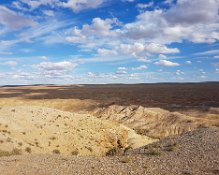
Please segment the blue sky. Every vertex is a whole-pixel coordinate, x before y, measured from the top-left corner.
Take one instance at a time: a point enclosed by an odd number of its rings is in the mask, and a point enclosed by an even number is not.
[[[1,0],[0,5],[0,84],[39,84],[43,83],[62,84],[89,83],[141,83],[164,82],[188,82],[211,81],[219,81],[219,18],[218,14],[219,6],[219,0],[115,0]]]

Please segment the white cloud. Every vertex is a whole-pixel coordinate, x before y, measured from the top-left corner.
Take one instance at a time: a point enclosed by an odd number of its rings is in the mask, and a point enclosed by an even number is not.
[[[44,60],[48,60],[48,57],[46,56],[41,56],[40,59]]]
[[[61,6],[72,9],[75,12],[79,12],[83,10],[90,9],[94,9],[101,6],[105,1],[106,0],[68,0],[67,2],[63,2],[62,1]]]
[[[164,0],[164,3],[167,4],[171,4],[175,1],[173,0]]]
[[[51,17],[55,16],[55,15],[54,11],[50,10],[43,10],[43,14],[47,15],[45,16],[50,16]]]
[[[121,55],[126,56],[137,58],[139,61],[144,62],[148,62],[148,59],[145,57],[148,56],[151,54],[157,54],[161,53],[163,60],[165,56],[166,59],[166,56],[162,54],[170,54],[179,53],[180,51],[176,48],[169,48],[163,45],[152,43],[147,43],[147,44],[135,42],[136,43],[130,44],[120,44],[111,49],[97,49],[97,53],[100,55],[109,56]]]
[[[120,70],[116,71],[116,74],[122,75],[123,74],[127,74],[128,72],[124,70]]]
[[[55,70],[59,71],[63,71],[63,70],[65,71],[73,69],[73,68],[77,66],[71,62],[67,61],[64,61],[60,62],[42,62],[39,64],[35,66],[42,70],[49,71]]]
[[[121,0],[124,2],[134,2],[136,0]]]
[[[34,65],[34,67],[39,69],[40,73],[43,77],[50,78],[70,78],[72,77],[69,73],[78,65],[69,61],[62,61],[60,62],[41,62],[40,64]]]
[[[201,75],[200,78],[205,79],[208,77],[204,75]]]
[[[72,43],[79,44],[84,47],[94,48],[96,46],[101,46],[112,41],[117,35],[117,30],[112,30],[114,25],[116,25],[118,24],[118,20],[116,18],[110,19],[108,19],[94,18],[91,24],[84,24],[80,30],[78,27],[74,27],[71,32],[71,33],[72,34],[67,37],[66,38],[67,41]]]
[[[28,9],[24,7],[24,4],[28,5],[32,10],[36,9],[42,6],[58,7],[69,8],[73,10],[75,12],[79,12],[83,10],[90,9],[94,9],[99,7],[104,4],[105,0],[69,0],[65,1],[57,0],[19,0],[21,1],[14,2],[13,5],[17,8],[22,10],[23,9],[28,10]],[[49,16],[54,14],[50,12],[46,13],[48,12],[44,13],[48,15]]]
[[[16,1],[18,2],[13,4],[19,8],[25,8],[21,6],[24,4],[28,5],[31,9],[35,9],[40,7],[41,6],[47,6],[45,5],[53,6],[57,5],[59,2],[59,0],[19,0],[21,1]]]
[[[16,79],[31,80],[35,79],[36,77],[37,76],[33,73],[23,72],[16,72],[16,73],[9,75],[12,77],[10,78]]]
[[[145,65],[140,65],[139,67],[135,67],[131,69],[134,70],[138,70],[136,71],[142,70],[146,70],[148,67]]]
[[[77,27],[73,28],[72,33],[65,39],[69,42],[77,44],[82,48],[89,49],[93,51],[96,50],[98,55],[102,56],[133,57],[140,61],[145,62],[149,61],[149,58],[157,54],[161,54],[162,58],[159,60],[168,60],[164,54],[177,54],[181,51],[177,48],[172,48],[168,45],[175,42],[182,42],[185,40],[191,41],[195,43],[211,43],[217,41],[219,38],[219,33],[216,32],[219,27],[218,21],[219,21],[217,12],[219,3],[215,0],[210,0],[209,3],[204,0],[178,0],[176,4],[172,4],[169,9],[165,10],[157,9],[153,11],[146,11],[139,14],[134,22],[121,25],[116,18],[108,19],[94,18],[91,24],[84,24],[81,28]],[[165,1],[166,3],[170,3],[172,1]]]
[[[193,63],[190,61],[186,61],[186,64],[190,64],[189,65]]]
[[[178,53],[180,52],[179,49],[175,48],[168,48],[165,46],[158,44],[154,43],[152,43],[150,44],[145,46],[145,49],[150,52],[153,53],[169,54]]]
[[[173,62],[166,60],[161,60],[157,62],[154,63],[157,65],[169,67],[175,67],[181,65],[178,63]]]
[[[138,58],[137,61],[142,62],[149,62],[151,61],[147,58],[146,58],[140,57],[142,58]]]
[[[113,50],[106,49],[102,48],[98,48],[100,49],[97,49],[97,54],[103,56],[114,56],[118,54],[117,51]]]
[[[219,50],[217,49],[213,50],[211,50],[199,52],[195,53],[194,55],[198,56],[202,56],[211,55],[218,54],[219,52]]]
[[[136,21],[125,25],[124,30],[127,37],[137,40],[145,38],[150,41],[162,43],[182,42],[184,40],[188,40],[197,43],[210,43],[215,42],[219,39],[217,29],[219,28],[218,21],[218,9],[219,1],[215,0],[208,0],[210,1],[202,0],[178,0],[176,5],[171,6],[170,9],[164,11],[162,10],[147,11],[138,15]]]
[[[7,61],[2,63],[3,65],[7,65],[13,67],[17,66],[18,63],[15,61]]]
[[[159,54],[159,59],[164,60],[162,59],[167,59],[167,56],[162,54]]]
[[[153,0],[152,2],[146,3],[138,3],[136,7],[142,9],[148,8],[153,6],[154,4]]]
[[[217,56],[214,56],[215,59],[219,59],[219,55],[215,55]]]
[[[4,6],[1,6],[0,4],[0,24],[4,25],[7,28],[11,30],[17,30],[24,27],[31,26],[35,25],[36,23],[31,19],[20,15]]]
[[[124,67],[118,67],[117,69],[120,71],[125,71],[129,69],[125,67]]]
[[[176,71],[176,75],[184,75],[186,73],[182,72],[184,71],[178,70]]]

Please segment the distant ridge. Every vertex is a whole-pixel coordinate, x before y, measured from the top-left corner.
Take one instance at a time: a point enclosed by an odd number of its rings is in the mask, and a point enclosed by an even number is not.
[[[72,86],[73,85],[93,86],[105,86],[110,85],[115,86],[119,85],[117,86],[130,85],[158,85],[162,84],[166,85],[165,84],[169,85],[174,84],[172,85],[177,84],[183,85],[184,83],[185,85],[188,84],[219,84],[219,81],[205,81],[203,82],[164,82],[148,83],[136,83],[132,84],[120,83],[116,83],[100,84],[68,84],[68,85]],[[25,84],[27,85],[0,85],[0,87],[17,87],[34,86],[66,86],[67,84],[28,84],[30,85]]]

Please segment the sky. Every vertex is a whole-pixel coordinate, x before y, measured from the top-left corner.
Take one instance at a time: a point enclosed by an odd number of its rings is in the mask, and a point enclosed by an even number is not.
[[[35,84],[86,84],[125,83],[145,83],[168,82],[188,82],[219,81],[219,0],[0,0],[0,85]]]

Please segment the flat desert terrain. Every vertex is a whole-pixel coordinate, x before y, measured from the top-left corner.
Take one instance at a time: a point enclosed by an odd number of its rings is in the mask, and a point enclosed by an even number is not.
[[[4,86],[0,88],[0,168],[1,174],[64,174],[171,174],[219,174],[219,83],[201,83],[167,84],[147,84],[125,85],[121,84],[101,85],[62,85]]]

